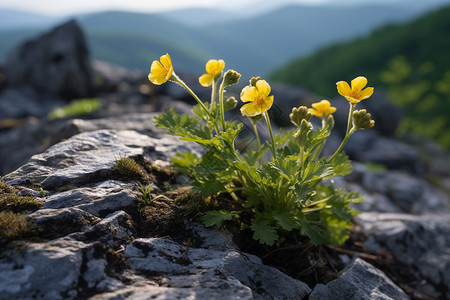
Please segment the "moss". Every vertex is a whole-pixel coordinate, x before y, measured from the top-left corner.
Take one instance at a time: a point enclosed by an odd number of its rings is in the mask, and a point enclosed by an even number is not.
[[[24,215],[19,213],[15,213],[10,211],[0,211],[0,241],[4,241],[13,240],[29,235],[33,229],[34,225],[31,220]]]
[[[33,211],[37,210],[42,207],[42,202],[38,200],[34,197],[29,196],[25,197],[19,196],[15,194],[4,194],[0,196],[0,211],[10,211],[18,213],[19,212],[29,211]]]
[[[145,178],[145,174],[143,170],[141,168],[136,162],[136,161],[131,158],[122,158],[118,160],[117,160],[114,166],[113,167],[113,171],[119,174],[119,175],[129,179],[135,179],[142,180]]]
[[[0,193],[13,193],[14,191],[14,189],[10,186],[5,183],[0,181]]]

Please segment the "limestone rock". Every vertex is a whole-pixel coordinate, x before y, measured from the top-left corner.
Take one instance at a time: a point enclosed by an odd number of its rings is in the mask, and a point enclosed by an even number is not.
[[[370,264],[361,259],[357,258],[346,268],[340,274],[339,278],[328,283],[326,285],[318,284],[311,293],[309,299],[312,300],[330,300],[334,299],[363,300],[379,299],[390,300],[405,300],[410,298],[382,272]]]

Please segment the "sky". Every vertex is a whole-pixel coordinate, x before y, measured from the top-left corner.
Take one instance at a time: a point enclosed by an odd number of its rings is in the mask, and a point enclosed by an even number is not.
[[[216,0],[124,0],[82,0],[72,1],[50,0],[0,0],[0,8],[8,8],[24,10],[41,13],[49,15],[61,15],[86,12],[116,9],[143,12],[154,12],[194,7],[198,7],[217,8],[230,10],[240,7],[248,7],[252,4],[257,2],[269,5],[278,2],[273,0]],[[329,0],[283,0],[283,2],[301,3],[309,5],[320,4],[331,1]]]

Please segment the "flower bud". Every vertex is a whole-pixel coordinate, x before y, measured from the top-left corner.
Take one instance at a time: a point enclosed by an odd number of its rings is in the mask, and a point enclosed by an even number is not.
[[[291,122],[299,127],[301,126],[302,119],[303,120],[307,120],[305,121],[309,122],[312,116],[312,114],[308,109],[306,106],[300,106],[299,108],[295,108],[295,106],[292,110],[292,113],[289,115]]]
[[[368,129],[374,127],[375,121],[371,119],[371,114],[369,113],[364,109],[360,110],[358,110],[353,112],[353,126],[357,129]]]
[[[256,82],[262,79],[258,76],[259,77],[252,77],[249,82],[250,82],[250,86],[256,86]]]
[[[239,80],[241,76],[241,74],[231,69],[227,71],[224,76],[224,84],[223,82],[224,87],[232,85],[238,83]]]
[[[232,97],[228,97],[224,102],[224,109],[225,111],[233,109],[237,106],[237,99],[236,101],[235,97],[231,96]]]
[[[294,135],[294,136],[296,143],[300,146],[298,147],[303,148],[306,146],[308,139],[308,137],[313,128],[312,124],[305,119],[302,119],[300,125],[299,124],[299,129]]]

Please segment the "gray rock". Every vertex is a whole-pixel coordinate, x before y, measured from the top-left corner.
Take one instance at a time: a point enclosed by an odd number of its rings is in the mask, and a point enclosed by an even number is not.
[[[427,212],[444,211],[448,211],[450,207],[450,198],[447,194],[433,186],[424,180],[413,176],[403,172],[382,170],[378,171],[370,171],[368,167],[360,164],[354,164],[354,173],[348,177],[350,181],[355,181],[363,187],[367,194],[374,195],[380,194],[388,198],[391,204],[392,210],[377,210],[388,212],[398,212],[398,208],[405,212],[416,214],[421,214]],[[383,201],[385,208],[387,208],[387,203]]]
[[[87,45],[82,32],[76,21],[72,20],[57,27],[37,38],[26,42],[14,49],[8,54],[4,68],[7,84],[14,87],[30,86],[38,91],[45,93],[62,97],[67,99],[71,99],[88,96],[92,89],[93,83],[93,77]]]
[[[13,118],[15,119],[20,118],[33,117],[44,118],[47,116],[48,112],[57,107],[64,105],[64,101],[57,97],[50,95],[45,95],[36,91],[30,87],[16,88],[9,87],[0,92],[0,120]]]
[[[450,297],[450,284],[448,280],[448,274],[450,270],[450,214],[445,212],[440,214],[426,214],[422,216],[417,216],[406,214],[363,213],[357,218],[363,232],[369,236],[365,243],[366,247],[373,251],[389,251],[394,257],[398,261],[407,266],[411,266],[419,272],[419,278],[425,278],[428,283],[434,286],[435,291],[433,296]],[[424,289],[420,284],[416,289]],[[431,288],[425,284],[427,290]]]
[[[44,120],[39,121],[35,119],[26,125],[4,132],[0,132],[0,156],[5,157],[9,159],[0,161],[0,176],[11,172],[29,161],[32,155],[43,152],[53,145],[80,133],[94,131],[104,129],[127,130],[134,130],[142,134],[150,135],[154,137],[159,137],[163,135],[164,131],[155,127],[152,121],[156,113],[132,113],[128,114],[122,114],[119,116],[95,119],[77,119],[48,121]]]
[[[382,272],[370,264],[361,259],[357,258],[341,272],[339,278],[330,282],[325,285],[321,284],[316,285],[309,297],[310,300],[355,299],[361,300],[382,299],[388,300],[390,299],[394,300],[409,299],[409,297]]]
[[[32,182],[40,183],[44,189],[49,190],[68,185],[74,186],[90,183],[100,182],[111,175],[111,169],[115,162],[122,157],[126,157],[142,155],[147,156],[157,164],[166,161],[178,151],[186,151],[191,149],[186,144],[181,142],[175,137],[167,136],[157,139],[142,135],[134,131],[99,130],[80,134],[67,141],[58,144],[50,148],[44,153],[33,156],[28,163],[17,170],[7,175],[2,179],[13,184]]]
[[[363,162],[370,162],[383,165],[390,169],[407,169],[414,172],[420,172],[423,170],[423,166],[420,162],[419,155],[419,151],[414,147],[394,138],[380,136],[376,131],[370,129],[357,131],[351,136],[344,148],[344,150],[352,160]]]
[[[207,246],[203,245],[199,248],[192,247],[185,253],[186,247],[166,238],[150,238],[136,240],[126,248],[125,255],[132,269],[145,273],[149,273],[166,277],[171,287],[178,287],[191,288],[201,286],[231,284],[234,288],[230,287],[229,299],[237,299],[239,295],[251,288],[254,299],[270,299],[274,297],[278,299],[303,299],[310,291],[307,285],[288,276],[273,268],[263,265],[260,259],[255,256],[237,251],[233,246],[231,241],[225,242],[219,238],[219,244],[215,245],[209,239]],[[235,289],[240,286],[236,295]]]
[[[90,246],[82,242],[76,241],[69,239],[63,238],[49,243],[39,244],[29,244],[25,252],[17,253],[5,259],[0,259],[0,299],[58,299],[73,298],[76,294],[71,297],[67,293],[79,283],[79,276],[83,261],[83,252]]]

